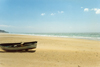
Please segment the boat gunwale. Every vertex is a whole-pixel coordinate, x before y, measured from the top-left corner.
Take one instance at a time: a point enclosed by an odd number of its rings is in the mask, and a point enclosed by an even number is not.
[[[30,42],[22,42],[10,43],[0,43],[0,45],[3,45],[1,46],[6,45],[10,45],[21,44],[21,43],[26,44],[33,43],[37,43],[37,41],[32,41]]]

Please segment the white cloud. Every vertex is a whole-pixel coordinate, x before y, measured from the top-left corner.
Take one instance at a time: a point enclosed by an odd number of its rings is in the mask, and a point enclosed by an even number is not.
[[[44,13],[40,14],[43,16],[46,14]]]
[[[64,13],[64,11],[58,11],[58,13]]]
[[[96,14],[100,14],[100,9],[98,9],[97,11],[96,9]]]
[[[90,9],[86,8],[83,10],[88,12],[89,10]]]
[[[51,13],[51,15],[55,15],[55,13]]]
[[[93,8],[90,10],[95,11],[96,14],[100,14],[100,9],[96,8]]]
[[[99,9],[97,8],[93,8],[90,10],[96,11]]]
[[[61,11],[61,13],[64,13],[64,11]]]
[[[94,11],[97,11],[99,9],[95,8],[94,7]]]
[[[0,27],[11,27],[13,26],[7,25],[0,25]]]
[[[90,9],[90,11],[95,11],[96,14],[100,14],[100,9],[98,8],[94,8]],[[86,8],[83,10],[88,12],[89,11],[89,8]]]

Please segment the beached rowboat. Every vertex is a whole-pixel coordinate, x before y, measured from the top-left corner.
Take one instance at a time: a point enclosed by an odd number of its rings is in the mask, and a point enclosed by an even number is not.
[[[24,50],[33,49],[37,47],[37,41],[32,41],[34,42],[26,42],[14,43],[1,43],[0,45],[1,49],[5,50],[6,51],[15,51]]]

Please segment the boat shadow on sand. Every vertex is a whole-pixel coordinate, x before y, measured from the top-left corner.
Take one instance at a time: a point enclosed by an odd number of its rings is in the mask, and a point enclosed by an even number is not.
[[[33,50],[23,51],[25,50],[21,51],[6,51],[2,50],[1,52],[0,50],[0,53],[35,53],[36,51],[37,50]]]

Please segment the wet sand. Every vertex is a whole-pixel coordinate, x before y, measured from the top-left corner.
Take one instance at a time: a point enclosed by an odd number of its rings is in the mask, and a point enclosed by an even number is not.
[[[38,36],[22,35],[6,34],[0,34],[0,43],[22,42],[29,41],[38,41],[37,46],[37,48],[32,50],[30,50],[27,52],[6,52],[1,49],[0,50],[0,67],[100,67],[100,41],[87,40],[83,39],[79,39],[63,38],[54,37]]]

